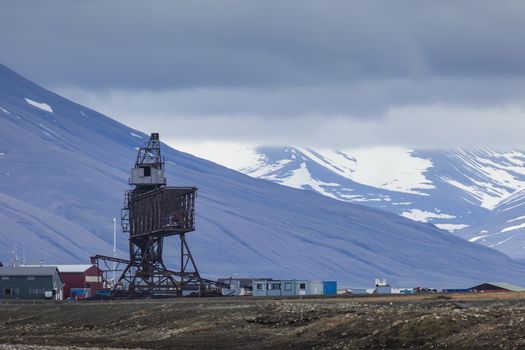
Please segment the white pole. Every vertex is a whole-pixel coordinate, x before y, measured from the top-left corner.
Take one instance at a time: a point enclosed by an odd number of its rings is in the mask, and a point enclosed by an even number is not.
[[[116,258],[116,218],[113,218],[113,241],[114,239],[113,246],[113,257]],[[116,281],[115,282],[116,276],[116,263],[114,260],[113,265],[113,285],[115,285]]]

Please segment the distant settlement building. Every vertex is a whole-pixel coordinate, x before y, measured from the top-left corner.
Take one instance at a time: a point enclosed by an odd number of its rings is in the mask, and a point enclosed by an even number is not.
[[[102,273],[94,264],[74,264],[70,265],[42,265],[48,267],[56,267],[58,270],[64,282],[64,299],[70,298],[85,299],[95,296],[97,290],[103,289]],[[24,266],[37,267],[40,265],[26,265]]]
[[[83,265],[56,265],[64,281],[64,298],[76,297],[81,298],[87,298],[95,296],[96,291],[103,288],[102,277],[102,273],[94,264],[87,264]]]
[[[284,280],[262,279],[253,280],[253,291],[252,293],[254,297],[261,296],[292,296],[315,295],[337,295],[337,282],[333,281],[319,281],[297,280]]]
[[[39,266],[37,267],[15,266],[2,266],[0,269],[0,299],[46,299],[63,300],[63,287],[64,283],[56,266],[50,267]]]
[[[525,291],[525,288],[514,285],[504,282],[488,282],[470,288],[470,291],[475,292],[521,292]]]

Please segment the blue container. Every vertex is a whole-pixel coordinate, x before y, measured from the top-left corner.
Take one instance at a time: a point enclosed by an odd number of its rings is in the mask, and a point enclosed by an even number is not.
[[[90,297],[90,294],[91,290],[86,288],[71,288],[70,291],[70,295],[72,298],[79,299],[86,299]]]
[[[335,281],[323,281],[323,295],[336,295],[337,293],[337,282]]]
[[[110,297],[111,295],[111,290],[97,290],[95,293],[96,296],[101,297]]]

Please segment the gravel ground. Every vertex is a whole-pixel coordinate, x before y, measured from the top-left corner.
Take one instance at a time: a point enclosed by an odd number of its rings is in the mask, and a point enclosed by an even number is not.
[[[382,297],[322,299],[287,299],[279,300],[244,298],[223,298],[104,302],[16,303],[0,304],[0,349],[167,349],[200,348],[228,349],[235,348],[278,349],[288,348],[325,349],[525,349],[525,293],[497,293],[473,295],[435,295],[411,297]]]

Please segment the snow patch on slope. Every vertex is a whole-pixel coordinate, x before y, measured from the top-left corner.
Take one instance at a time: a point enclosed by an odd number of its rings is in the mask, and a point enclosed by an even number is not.
[[[470,180],[478,186],[472,186],[466,185],[456,180],[448,178],[443,178],[444,181],[457,188],[461,190],[470,194],[481,202],[481,206],[490,210],[496,207],[501,200],[501,197],[505,197],[511,194],[503,189],[503,193],[500,192],[498,195],[494,195],[493,187],[491,183],[486,182],[482,182]],[[489,192],[485,191],[489,189]]]
[[[243,144],[230,142],[186,142],[178,140],[171,140],[167,139],[166,142],[176,149],[219,164],[228,168],[239,171],[244,168],[242,172],[246,173],[252,170],[258,169],[260,165],[264,164],[264,156],[258,153],[255,147]],[[258,173],[254,174],[248,174],[253,177],[258,177]]]
[[[437,213],[415,209],[411,209],[411,210],[403,212],[401,215],[404,217],[417,221],[423,222],[426,223],[431,219],[455,219],[456,217],[452,215],[447,214]]]
[[[438,224],[434,225],[441,229],[451,232],[453,232],[467,227],[470,225],[462,224]]]
[[[290,172],[286,178],[282,179],[277,178],[273,179],[269,178],[269,179],[286,186],[294,188],[303,189],[310,187],[312,189],[329,197],[337,199],[334,195],[326,191],[324,187],[327,186],[338,186],[338,184],[332,183],[327,183],[319,181],[313,178],[307,167],[303,161],[299,169],[296,169]]]
[[[524,223],[517,225],[508,227],[503,229],[500,232],[502,233],[517,230],[523,228],[525,228],[525,223]]]
[[[37,102],[28,98],[25,98],[25,101],[29,104],[42,110],[52,113],[53,111],[53,110],[48,104],[44,103]]]
[[[52,136],[48,134],[50,133],[58,137],[60,137],[62,136],[53,130],[47,127],[40,123],[38,125],[45,130],[41,130],[41,131],[50,136]]]
[[[475,242],[479,240],[490,236],[489,234],[483,234],[485,235],[481,235],[473,237],[469,239],[469,242]]]
[[[505,221],[508,223],[518,221],[525,219],[525,216],[522,216],[512,219]]]
[[[425,177],[425,172],[434,165],[430,160],[421,158],[414,156],[412,150],[398,147],[374,147],[376,148],[345,150],[344,153],[351,155],[356,159],[355,165],[355,169],[350,178],[359,183],[388,190],[421,195],[429,195],[419,190],[435,189],[435,187],[431,181]]]
[[[432,182],[425,177],[425,172],[433,165],[430,160],[414,156],[412,150],[398,147],[377,147],[366,149],[350,149],[339,151],[326,149],[314,150],[297,147],[298,150],[320,165],[339,175],[361,184],[387,190],[427,196],[428,194],[421,192],[422,189],[434,189]]]
[[[511,236],[495,244],[489,245],[490,248],[491,246],[491,248],[505,243],[506,242],[518,236],[516,235],[512,235],[514,236]]]

